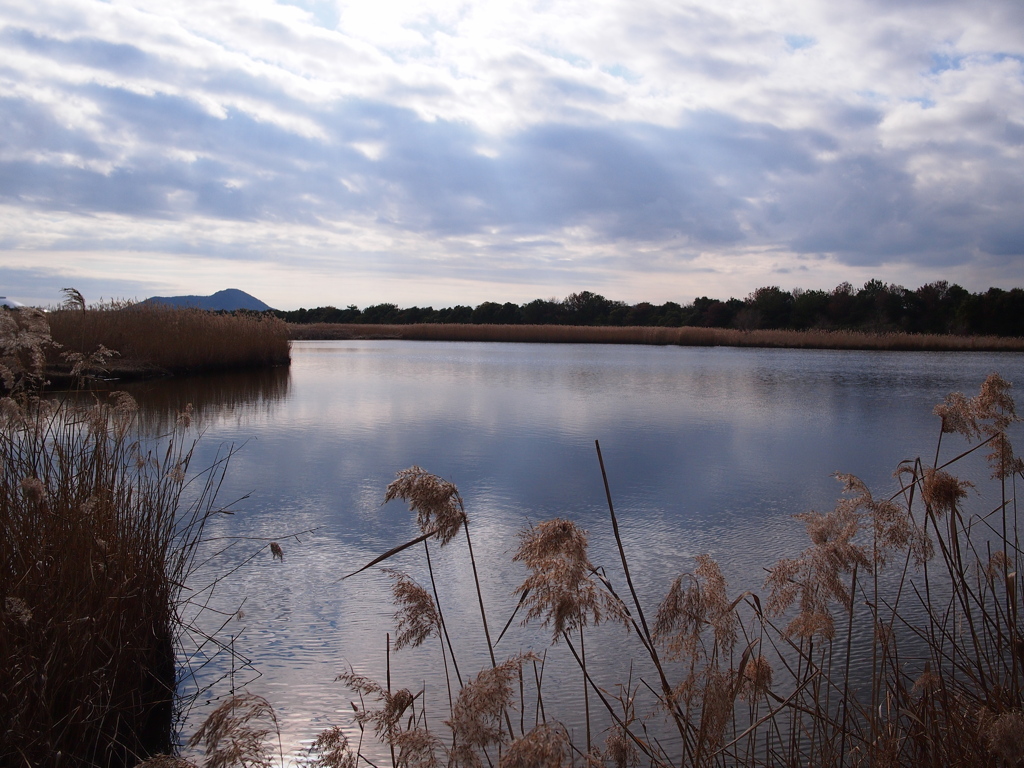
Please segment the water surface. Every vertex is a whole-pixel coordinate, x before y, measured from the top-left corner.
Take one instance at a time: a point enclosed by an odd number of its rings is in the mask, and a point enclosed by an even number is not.
[[[155,430],[188,402],[194,403],[204,431],[194,467],[236,448],[220,498],[236,512],[212,522],[212,537],[244,537],[213,566],[222,573],[240,566],[216,584],[212,604],[226,614],[243,611],[224,628],[249,667],[220,656],[199,673],[200,686],[224,676],[208,697],[242,685],[269,698],[278,712],[287,751],[309,742],[325,724],[351,725],[351,693],[333,678],[348,669],[385,679],[385,632],[394,631],[387,576],[374,569],[342,582],[338,579],[419,532],[402,502],[381,506],[384,490],[397,470],[416,464],[457,484],[466,502],[492,631],[496,634],[516,605],[511,593],[525,575],[510,559],[524,526],[557,516],[572,519],[591,533],[591,555],[625,594],[594,445],[600,439],[627,552],[641,596],[652,614],[674,576],[693,567],[693,556],[707,552],[720,561],[734,592],[761,587],[766,566],[807,546],[801,525],[790,518],[796,512],[831,509],[841,488],[832,473],[855,473],[880,494],[894,490],[893,471],[901,460],[933,456],[940,425],[931,408],[952,390],[973,394],[986,375],[995,370],[1011,381],[1024,382],[1024,356],[1017,354],[880,352],[379,341],[294,342],[291,370],[136,385],[146,422]],[[488,663],[463,538],[442,550],[433,549],[443,608],[456,635],[462,669],[473,672]],[[428,705],[441,716],[448,701],[438,645],[392,655],[394,684],[427,689]],[[562,645],[552,649],[544,683],[548,712],[580,729],[578,674]],[[591,644],[592,661],[625,676],[633,643],[618,629],[600,629]],[[497,650],[500,657],[522,650],[545,651],[550,634],[514,625]],[[423,550],[416,546],[391,562],[426,585]],[[267,551],[247,562],[246,558],[269,540],[281,541],[285,560],[275,563]],[[196,588],[210,582],[210,570],[198,574]],[[964,447],[947,437],[948,455]]]

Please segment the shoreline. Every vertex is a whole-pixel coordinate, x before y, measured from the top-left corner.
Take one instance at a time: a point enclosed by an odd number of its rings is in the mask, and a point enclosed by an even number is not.
[[[718,346],[772,348],[897,351],[947,351],[1024,352],[1024,337],[967,336],[895,333],[876,334],[854,331],[737,330],[733,329],[692,327],[524,325],[438,324],[383,325],[327,323],[305,324],[287,323],[289,340],[346,340],[377,339],[527,343],[637,344],[667,346]]]

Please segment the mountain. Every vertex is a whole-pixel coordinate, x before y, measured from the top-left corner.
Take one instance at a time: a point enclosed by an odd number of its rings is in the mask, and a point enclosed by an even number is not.
[[[225,289],[208,296],[199,296],[195,295],[168,297],[151,297],[141,303],[156,303],[180,307],[192,307],[200,309],[215,311],[229,311],[242,310],[265,311],[273,308],[246,292],[236,289]]]

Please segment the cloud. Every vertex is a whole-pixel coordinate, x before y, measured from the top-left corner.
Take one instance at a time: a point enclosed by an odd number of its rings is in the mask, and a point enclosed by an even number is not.
[[[779,0],[757,7],[674,3],[466,3],[459,6],[425,0],[342,7],[325,1],[192,4],[46,2],[0,11],[0,41],[8,55],[0,68],[0,204],[22,215],[0,216],[0,268],[20,262],[17,252],[40,247],[78,250],[86,262],[101,247],[285,264],[312,274],[330,260],[388,281],[436,272],[461,284],[541,283],[555,275],[636,283],[648,271],[662,279],[700,269],[713,280],[740,270],[758,285],[813,264],[890,273],[912,267],[933,280],[972,264],[1007,286],[1018,283],[1024,247],[1019,211],[1024,172],[1024,14],[1015,3],[990,0],[974,5],[865,0],[844,4]],[[130,280],[151,285],[152,269],[135,260]],[[37,217],[53,223],[43,234],[27,229]],[[269,296],[270,304],[289,306],[289,298]]]

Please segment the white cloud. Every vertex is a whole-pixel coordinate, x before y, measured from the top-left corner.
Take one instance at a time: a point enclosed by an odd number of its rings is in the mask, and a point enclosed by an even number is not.
[[[0,204],[0,270],[25,268],[25,254],[75,252],[89,265],[98,248],[145,252],[122,265],[139,285],[167,283],[155,257],[246,261],[320,279],[322,263],[363,276],[386,296],[405,293],[404,276],[459,294],[431,297],[433,303],[512,296],[524,286],[603,284],[663,289],[703,276],[709,286],[750,281],[744,293],[781,275],[806,276],[805,286],[831,280],[835,271],[922,274],[921,281],[953,275],[1017,285],[1024,252],[1024,228],[1018,223],[1024,165],[1024,13],[1013,0],[972,3],[791,0],[767,2],[461,2],[394,0],[372,3],[194,2],[43,0],[0,9]],[[268,282],[286,307],[300,294]],[[196,280],[222,273],[191,269]]]

